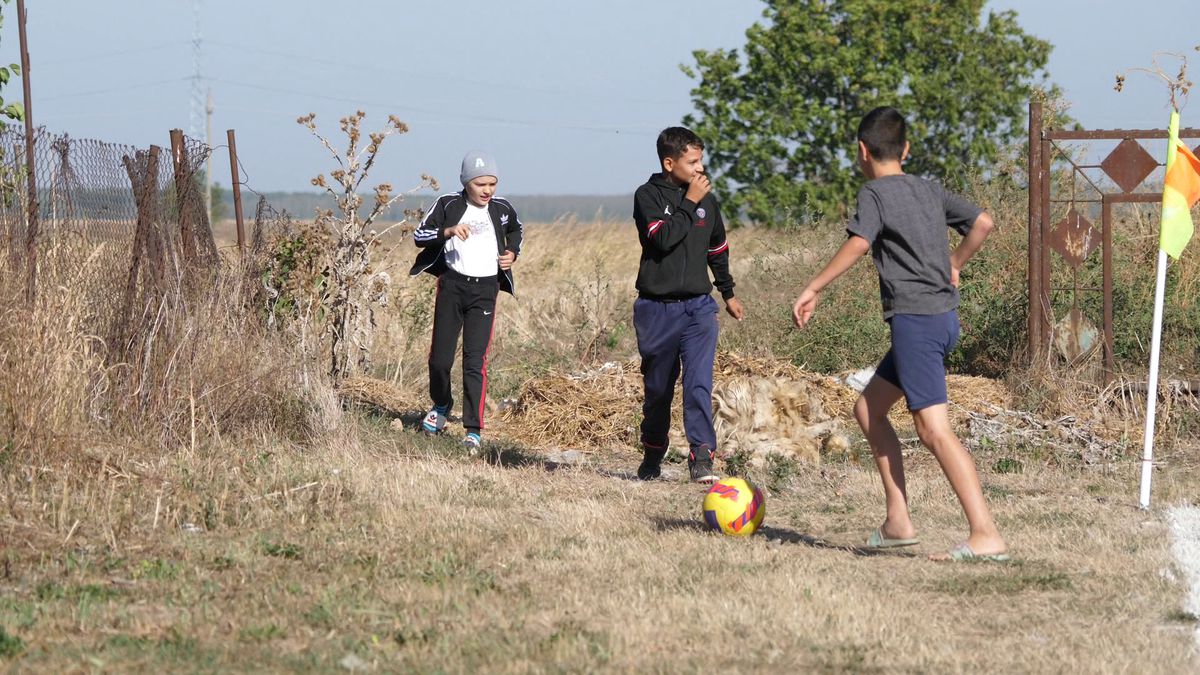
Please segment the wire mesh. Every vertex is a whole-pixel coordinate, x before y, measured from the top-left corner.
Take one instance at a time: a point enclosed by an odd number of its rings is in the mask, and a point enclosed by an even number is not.
[[[194,270],[212,269],[221,262],[203,196],[204,164],[212,150],[202,142],[184,137],[174,151],[156,147],[147,149],[37,130],[34,137],[34,181],[38,202],[36,240],[31,242],[24,132],[13,126],[0,132],[0,241],[9,270],[27,271],[32,250],[38,293],[75,293],[87,298],[86,330],[127,344],[134,332],[127,325],[151,297],[164,297],[185,283]]]

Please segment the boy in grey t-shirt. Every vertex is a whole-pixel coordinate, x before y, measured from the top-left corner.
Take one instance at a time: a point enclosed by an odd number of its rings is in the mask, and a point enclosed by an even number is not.
[[[858,193],[857,213],[847,226],[848,238],[823,270],[811,280],[793,306],[793,319],[801,329],[815,312],[821,291],[869,251],[878,270],[883,314],[891,329],[891,347],[854,406],[854,413],[872,449],[884,488],[888,517],[870,536],[866,546],[876,549],[918,544],[908,508],[900,442],[887,417],[889,409],[904,396],[922,443],[933,452],[963,506],[970,530],[968,538],[948,553],[931,556],[931,560],[1007,559],[1007,545],[997,530],[983,496],[973,459],[954,434],[948,418],[944,358],[957,342],[959,327],[957,315],[959,271],[981,246],[993,227],[992,219],[979,208],[930,181],[903,173],[902,162],[908,153],[905,119],[893,108],[875,108],[862,119],[858,131],[858,156],[861,169],[869,180]],[[964,238],[951,253],[945,228],[954,228]]]

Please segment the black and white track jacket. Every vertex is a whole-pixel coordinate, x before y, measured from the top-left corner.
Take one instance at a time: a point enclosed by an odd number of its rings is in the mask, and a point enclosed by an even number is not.
[[[637,227],[642,251],[636,287],[641,296],[656,299],[678,299],[709,294],[714,285],[709,276],[709,269],[724,300],[734,297],[734,282],[729,270],[728,244],[718,202],[711,192],[697,204],[686,198],[686,188],[677,185],[659,172],[653,176],[635,192],[634,219]]]
[[[424,272],[439,276],[448,268],[444,255],[444,246],[449,239],[443,235],[446,228],[455,226],[465,214],[468,202],[464,191],[442,195],[429,210],[419,226],[413,233],[414,243],[421,249],[410,271],[412,277]],[[497,253],[501,254],[506,250],[514,252],[519,258],[523,237],[523,226],[513,206],[505,199],[493,196],[487,207],[497,239]],[[516,296],[512,270],[500,270],[497,264],[500,289]]]

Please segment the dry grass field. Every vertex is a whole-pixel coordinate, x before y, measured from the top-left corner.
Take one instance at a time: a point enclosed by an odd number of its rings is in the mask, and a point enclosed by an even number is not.
[[[339,405],[331,386],[288,354],[286,336],[254,329],[215,302],[204,319],[174,327],[181,348],[164,375],[121,399],[149,407],[111,405],[113,382],[128,382],[103,364],[102,345],[71,327],[85,307],[66,290],[31,312],[9,298],[0,317],[0,399],[6,444],[0,447],[0,667],[14,672],[872,672],[1197,672],[1197,617],[1182,610],[1186,589],[1172,562],[1168,529],[1159,510],[1136,510],[1138,426],[1097,403],[1076,415],[1107,440],[1098,458],[1066,441],[1039,443],[1024,437],[976,444],[984,488],[1015,559],[1006,564],[930,563],[924,558],[961,540],[965,524],[948,485],[927,453],[909,443],[910,496],[922,543],[912,549],[877,554],[859,547],[883,516],[881,492],[862,439],[843,424],[852,451],[813,463],[780,460],[742,466],[768,491],[764,531],[746,540],[727,539],[705,532],[698,514],[704,488],[684,482],[682,463],[668,464],[665,481],[630,480],[640,455],[629,443],[532,437],[509,405],[543,378],[627,363],[636,353],[629,321],[637,244],[627,223],[529,225],[527,253],[517,264],[518,299],[502,298],[492,355],[490,426],[482,459],[462,454],[457,424],[435,439],[413,432],[419,412]],[[751,359],[801,364],[835,338],[876,345],[856,365],[871,365],[884,350],[882,324],[836,337],[847,312],[878,312],[866,261],[826,299],[827,322],[808,337],[786,329],[789,300],[840,235],[746,230],[731,235],[735,278],[750,315],[741,325],[722,317],[722,349]],[[409,409],[423,406],[431,279],[407,280],[410,245],[394,253],[396,287],[376,345],[379,377]],[[1200,475],[1194,442],[1175,433],[1193,414],[1180,404],[1166,424],[1155,486],[1156,505],[1200,503]],[[637,401],[592,421],[617,429],[636,423]]]

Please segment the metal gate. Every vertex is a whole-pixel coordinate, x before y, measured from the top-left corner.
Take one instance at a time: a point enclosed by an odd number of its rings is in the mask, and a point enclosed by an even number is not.
[[[1138,141],[1169,138],[1167,129],[1131,130],[1075,130],[1043,129],[1043,104],[1032,100],[1029,109],[1029,207],[1028,284],[1029,288],[1028,345],[1035,362],[1046,359],[1055,341],[1068,359],[1091,354],[1097,347],[1103,351],[1103,370],[1105,384],[1111,379],[1114,369],[1113,332],[1113,207],[1118,204],[1161,203],[1161,187],[1156,191],[1137,190],[1161,164]],[[1098,164],[1079,163],[1059,143],[1073,141],[1095,141],[1116,142],[1115,148]],[[1102,288],[1079,286],[1079,268],[1098,246],[1102,252]],[[1080,293],[1103,293],[1101,334],[1091,332],[1091,323],[1079,308]],[[1055,255],[1071,268],[1075,282],[1071,287],[1053,287],[1051,271]],[[1055,191],[1052,168],[1054,159],[1061,159],[1069,170],[1069,197]],[[1072,292],[1071,310],[1055,323],[1052,293]],[[1200,128],[1179,129],[1180,139],[1200,139]],[[1100,222],[1099,232],[1086,215],[1099,204]],[[1051,222],[1054,209],[1066,204],[1066,213],[1056,221]],[[1113,183],[1112,187],[1088,174],[1100,171]],[[1078,195],[1079,185],[1083,186],[1088,194]]]

